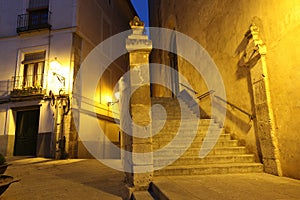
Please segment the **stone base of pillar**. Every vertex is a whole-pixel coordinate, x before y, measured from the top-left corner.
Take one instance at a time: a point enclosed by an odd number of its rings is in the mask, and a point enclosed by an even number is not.
[[[122,190],[122,198],[123,200],[127,200],[131,199],[132,196],[134,192],[141,191],[147,191],[149,189],[149,185],[145,186],[133,186],[125,185],[123,189]]]

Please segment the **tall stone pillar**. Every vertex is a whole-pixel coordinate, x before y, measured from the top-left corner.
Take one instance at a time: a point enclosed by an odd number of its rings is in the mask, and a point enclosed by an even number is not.
[[[135,17],[130,23],[132,33],[126,41],[126,48],[129,52],[130,74],[127,83],[129,89],[130,87],[130,94],[127,88],[125,95],[130,96],[129,110],[131,117],[131,124],[129,129],[131,133],[127,133],[123,134],[123,147],[126,151],[125,155],[123,156],[124,166],[127,171],[126,176],[127,180],[127,184],[129,187],[131,192],[138,190],[147,190],[152,179],[153,175],[153,160],[152,147],[151,114],[150,82],[149,65],[149,57],[152,47],[152,43],[144,33],[144,23],[140,21],[138,17]]]

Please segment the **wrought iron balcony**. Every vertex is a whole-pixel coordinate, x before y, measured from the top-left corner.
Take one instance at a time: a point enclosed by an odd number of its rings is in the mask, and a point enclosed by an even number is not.
[[[25,32],[29,31],[45,29],[50,29],[51,27],[50,23],[49,25],[49,20],[50,14],[48,10],[36,10],[38,11],[34,11],[27,13],[29,14],[24,14],[18,15],[17,24],[17,33]]]
[[[45,88],[44,79],[46,79],[46,77],[42,74],[38,75],[22,76],[18,76],[12,77],[12,81],[11,81],[13,85],[12,87],[13,89],[11,92],[11,97],[33,96],[43,96],[45,93]]]

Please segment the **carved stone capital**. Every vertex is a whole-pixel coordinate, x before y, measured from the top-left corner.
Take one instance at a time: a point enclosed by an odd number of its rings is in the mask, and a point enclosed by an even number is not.
[[[262,40],[259,35],[259,30],[258,25],[257,27],[255,23],[251,24],[250,28],[249,28],[255,45],[258,49],[258,53],[261,55],[266,55],[267,51],[266,45],[265,44]]]

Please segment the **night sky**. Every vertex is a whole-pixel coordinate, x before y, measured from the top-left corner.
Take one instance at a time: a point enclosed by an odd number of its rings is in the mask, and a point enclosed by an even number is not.
[[[148,27],[149,26],[148,11],[148,0],[131,0],[131,1],[137,12],[142,21],[146,22],[145,23],[145,27]]]

